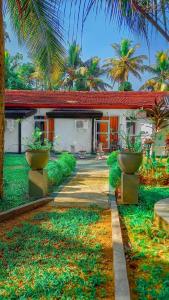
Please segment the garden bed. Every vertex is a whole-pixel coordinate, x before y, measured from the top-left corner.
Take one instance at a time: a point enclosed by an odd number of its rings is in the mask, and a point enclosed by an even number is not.
[[[150,179],[144,185],[140,185],[139,196],[139,201],[138,205],[120,205],[120,201],[118,207],[120,217],[123,239],[127,265],[129,281],[131,292],[131,298],[135,300],[154,299],[162,300],[169,299],[169,257],[168,253],[169,249],[169,233],[159,228],[154,221],[154,207],[155,203],[162,199],[169,198],[169,189],[168,185],[165,186],[164,172],[167,177],[169,173],[169,159],[157,159],[152,156],[151,160],[144,158],[142,166],[140,170],[140,175],[142,179]],[[109,157],[107,162],[110,168],[110,185],[116,192],[116,197],[119,196],[119,191],[121,171],[118,164],[117,157],[118,153],[114,152]],[[151,186],[146,185],[150,182]],[[163,186],[160,185],[162,181]]]
[[[155,226],[154,221],[154,205],[158,200],[169,197],[169,188],[159,187],[146,187],[142,186],[140,189],[140,198],[139,205],[127,205],[129,206],[119,205],[119,210],[121,218],[122,233],[123,237],[128,271],[129,280],[131,291],[132,299],[142,300],[145,299],[169,299],[169,257],[168,253],[169,247],[169,235],[164,231]]]
[[[110,210],[99,210],[95,208],[87,209],[58,209],[47,206],[21,216],[9,222],[4,222],[1,226],[1,232],[0,253],[1,257],[0,272],[1,276],[0,285],[0,298],[5,299],[83,299],[113,299],[113,286],[111,224],[111,215]]]
[[[24,153],[20,155],[16,154],[5,154],[4,163],[4,198],[0,200],[0,211],[5,211],[28,203],[36,199],[29,198],[28,177],[28,173],[30,169],[26,161]],[[58,156],[56,160],[52,160],[48,162],[47,169],[49,180],[49,193],[57,189],[57,187],[67,179],[75,169],[76,163],[75,158],[71,154],[65,153]]]

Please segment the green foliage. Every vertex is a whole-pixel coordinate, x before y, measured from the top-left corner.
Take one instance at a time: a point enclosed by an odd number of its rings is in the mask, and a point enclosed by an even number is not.
[[[107,161],[107,165],[110,167],[117,162],[117,159],[119,151],[114,151],[108,156]]]
[[[77,42],[73,42],[69,47],[68,51],[68,55],[65,62],[64,70],[61,81],[61,88],[68,90],[85,91],[89,91],[93,90],[97,91],[102,90],[106,90],[107,88],[111,88],[111,86],[103,80],[103,76],[106,72],[100,65],[100,59],[97,57],[91,57],[93,58],[86,60],[88,61],[82,61],[81,56],[81,50],[80,46],[75,43]]]
[[[126,150],[129,152],[133,152],[135,153],[142,152],[143,148],[142,145],[141,134],[138,135],[134,137],[132,137],[130,133],[130,129],[128,129],[127,132],[120,132],[120,135],[123,140],[125,143]]]
[[[144,158],[140,171],[140,175],[142,179],[147,178],[148,181],[149,179],[149,184],[152,182],[153,185],[167,185],[169,181],[169,159],[164,159],[163,157],[157,158],[154,152],[153,152],[150,158],[149,156],[145,158]]]
[[[124,81],[126,82],[122,82],[119,87],[118,90],[121,91],[132,91],[133,89],[132,88],[132,84],[128,81]]]
[[[169,284],[168,286],[169,279],[167,270],[169,269],[168,245],[169,236],[167,232],[154,226],[154,204],[161,199],[169,197],[169,188],[149,187],[140,186],[139,195],[139,205],[119,206],[119,211],[123,221],[128,231],[129,238],[132,237],[130,240],[131,246],[131,250],[130,257],[132,261],[136,261],[140,260],[138,269],[135,270],[136,284],[136,290],[138,299],[168,299],[169,291]]]
[[[106,296],[106,292],[103,286],[107,279],[104,274],[100,272],[100,261],[102,258],[102,249],[100,244],[96,245],[93,241],[94,237],[90,230],[90,226],[100,220],[100,216],[99,211],[91,209],[84,210],[82,209],[71,209],[64,211],[43,212],[35,215],[32,220],[29,220],[7,232],[4,240],[0,241],[0,250],[2,254],[0,266],[1,296],[2,299],[52,299],[100,299],[100,292]],[[101,292],[97,287],[102,287]]]
[[[24,42],[29,50],[29,55],[40,65],[42,70],[45,72],[47,77],[49,77],[51,73],[51,65],[56,68],[63,63],[64,50],[63,45],[61,22],[60,4],[57,1],[53,2],[53,0],[33,1],[27,1],[21,0],[19,1],[11,0],[7,2],[7,7],[8,17],[10,18],[11,24],[20,42]]]
[[[29,198],[28,187],[28,177],[29,167],[27,163],[24,155],[6,154],[4,158],[4,198],[0,200],[0,211],[2,211],[25,204],[33,200]],[[76,164],[76,160],[72,155],[67,153],[63,153],[57,160],[50,160],[46,168],[48,173],[49,182],[51,183],[51,192],[60,184],[64,181],[66,177],[70,175],[74,171]]]
[[[22,64],[22,62],[23,56],[19,53],[13,56],[10,55],[8,51],[5,51],[5,87],[8,89],[22,89],[24,90],[29,89],[27,90],[32,89],[32,86],[30,81],[30,77],[31,75],[34,71],[33,65],[28,63],[29,64]]]
[[[144,90],[159,91],[168,91],[169,89],[169,55],[168,51],[158,51],[156,55],[156,62],[154,65],[147,67],[147,71],[148,71],[154,75],[151,79],[148,79],[140,89]]]
[[[144,71],[145,69],[144,60],[148,58],[144,55],[135,55],[136,51],[141,46],[137,44],[135,46],[131,41],[127,39],[123,39],[119,44],[115,43],[111,45],[116,55],[115,57],[109,58],[105,60],[105,64],[104,66],[106,70],[108,75],[113,82],[117,82],[121,84],[121,88],[123,88],[122,91],[126,85],[129,89],[132,86],[128,84],[129,76],[129,75],[133,75],[135,77],[139,79],[141,79],[141,75]]]
[[[118,159],[117,161],[118,154],[119,152],[117,151],[113,151],[115,152],[112,152],[109,156],[107,160],[107,164],[109,167],[110,168],[109,173],[109,181],[110,185],[114,188],[118,187],[118,186],[120,182],[121,174],[121,170],[119,166]]]
[[[24,155],[5,154],[4,159],[4,195],[3,199],[0,200],[0,211],[3,211],[29,202],[28,187],[28,175],[29,167],[27,163]]]
[[[43,132],[37,127],[32,134],[31,140],[27,139],[27,145],[28,149],[33,150],[50,150],[52,146],[51,142],[48,139],[44,138],[43,140]]]
[[[64,153],[59,156],[58,160],[50,160],[47,166],[48,175],[49,179],[52,183],[53,184],[58,185],[75,170],[76,164],[76,160],[72,154],[66,153]]]
[[[139,0],[135,1],[131,0],[119,0],[111,1],[113,0],[106,1],[100,0],[96,1],[86,0],[81,0],[77,6],[77,0],[71,0],[71,3],[75,3],[77,11],[76,12],[76,21],[79,22],[79,15],[80,7],[84,12],[85,16],[89,15],[92,10],[96,11],[96,14],[100,13],[100,10],[103,10],[106,14],[107,18],[114,21],[118,23],[118,30],[128,27],[130,31],[138,35],[143,35],[147,39],[150,37],[151,33],[149,29],[153,28],[159,32],[168,42],[169,40],[169,35],[167,23],[168,19],[168,0],[156,1],[158,0]],[[127,44],[127,42],[123,45]]]

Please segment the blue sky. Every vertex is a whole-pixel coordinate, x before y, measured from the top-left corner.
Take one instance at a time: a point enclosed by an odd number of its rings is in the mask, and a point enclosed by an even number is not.
[[[145,40],[145,39],[131,33],[127,28],[122,28],[120,31],[118,27],[114,22],[107,22],[104,13],[99,13],[96,18],[95,13],[91,13],[88,18],[85,24],[82,39],[81,36],[81,30],[80,25],[77,35],[76,33],[76,42],[82,45],[82,54],[83,60],[93,56],[97,56],[104,60],[105,58],[112,57],[114,53],[111,47],[111,43],[118,43],[123,38],[127,38],[131,39],[135,43],[139,43],[141,46],[137,53],[140,54],[146,54],[149,58],[147,62],[149,64],[154,63],[155,57],[155,53],[160,50],[165,50],[169,49],[169,44],[159,35],[161,34],[154,33],[150,39],[149,49]],[[11,42],[7,42],[6,47],[10,52],[11,54],[15,54],[17,52],[22,52],[25,62],[30,60],[28,57],[28,52],[26,47],[18,45],[17,37],[15,35],[10,25],[8,18],[6,18],[7,30],[10,36]],[[138,89],[140,86],[150,75],[144,73],[142,83],[133,77],[129,78],[133,85],[133,89]],[[73,29],[68,36],[68,23],[65,27],[65,43],[73,41],[75,37],[72,33]],[[73,26],[70,26],[71,30]]]

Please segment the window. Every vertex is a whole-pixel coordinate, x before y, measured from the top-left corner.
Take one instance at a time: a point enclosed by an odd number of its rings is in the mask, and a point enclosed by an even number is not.
[[[134,136],[135,136],[136,132],[136,122],[137,121],[133,120],[127,118],[126,126],[127,134],[128,132],[131,137]]]
[[[46,138],[47,126],[47,122],[45,116],[34,116],[35,124],[35,128],[39,128],[43,133],[41,139],[42,137],[42,141],[44,141],[45,136]]]

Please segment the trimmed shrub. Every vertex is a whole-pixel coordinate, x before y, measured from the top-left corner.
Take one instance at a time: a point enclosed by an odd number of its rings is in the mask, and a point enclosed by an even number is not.
[[[50,160],[46,168],[48,173],[48,177],[51,184],[54,185],[59,185],[66,177],[70,176],[73,171],[75,170],[76,164],[76,160],[72,154],[66,153],[64,153],[59,156],[58,160]]]
[[[67,164],[71,169],[72,170],[74,170],[76,166],[76,160],[74,156],[73,155],[66,152],[65,152],[61,154],[59,158],[61,160],[65,161]]]
[[[121,170],[119,166],[117,158],[118,156],[118,151],[113,151],[115,152],[112,152],[109,156],[107,160],[107,165],[108,165],[110,169],[109,176],[109,181],[110,185],[114,188],[118,187],[120,183],[121,174]]]
[[[119,152],[118,151],[114,151],[108,156],[107,161],[107,165],[110,167],[114,166],[112,165],[116,163],[117,163],[117,157]]]

